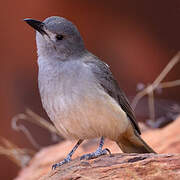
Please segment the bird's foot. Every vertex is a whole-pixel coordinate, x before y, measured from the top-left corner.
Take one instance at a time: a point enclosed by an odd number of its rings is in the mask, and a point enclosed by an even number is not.
[[[54,170],[58,167],[62,166],[62,165],[67,163],[71,161],[71,157],[69,156],[67,156],[64,160],[60,162],[53,165],[52,168]]]
[[[80,160],[86,159],[87,160],[93,159],[103,155],[105,155],[109,153],[111,156],[111,153],[109,149],[105,148],[106,149],[101,150],[103,149],[98,149],[94,152],[92,153],[86,154],[80,157]]]

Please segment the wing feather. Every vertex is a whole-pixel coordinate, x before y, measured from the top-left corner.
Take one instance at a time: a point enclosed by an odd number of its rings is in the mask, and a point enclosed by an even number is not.
[[[138,133],[141,134],[140,129],[137,122],[133,111],[126,96],[122,90],[120,88],[117,82],[114,78],[112,73],[108,65],[102,61],[101,61],[96,57],[94,56],[93,58],[88,60],[86,59],[85,63],[89,66],[97,79],[106,92],[112,97],[116,100],[121,107],[126,113],[132,124]]]

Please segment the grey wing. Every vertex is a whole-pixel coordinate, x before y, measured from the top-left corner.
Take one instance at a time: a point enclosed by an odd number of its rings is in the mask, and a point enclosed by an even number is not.
[[[141,134],[140,129],[137,122],[133,111],[130,105],[126,96],[123,91],[119,88],[119,86],[117,82],[114,78],[110,70],[108,65],[102,61],[101,61],[97,59],[93,58],[93,61],[92,59],[88,61],[88,60],[85,62],[91,69],[99,82],[106,92],[112,97],[116,100],[121,107],[126,113],[132,124],[138,133]]]

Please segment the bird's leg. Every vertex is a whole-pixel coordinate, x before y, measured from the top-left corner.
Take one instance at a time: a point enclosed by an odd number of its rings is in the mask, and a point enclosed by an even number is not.
[[[80,160],[87,159],[87,160],[91,159],[96,158],[102,155],[106,155],[108,152],[111,156],[111,154],[110,150],[106,148],[104,149],[102,149],[102,148],[104,144],[104,137],[101,137],[100,143],[99,146],[95,152],[83,155],[84,156],[81,156]]]
[[[52,169],[56,169],[56,167],[58,167],[69,162],[70,160],[71,162],[71,158],[74,153],[79,146],[79,145],[84,141],[80,139],[73,148],[64,160],[58,163],[53,165],[52,168]]]

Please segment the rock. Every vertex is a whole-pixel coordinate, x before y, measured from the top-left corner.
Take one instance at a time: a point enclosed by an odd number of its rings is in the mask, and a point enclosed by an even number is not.
[[[74,170],[83,174],[88,174],[86,168],[91,172],[89,175],[95,174],[96,170],[89,167],[98,167],[98,172],[106,172],[106,170],[115,177],[117,172],[117,177],[120,177],[120,174],[124,175],[130,172],[135,176],[145,177],[153,172],[156,174],[161,174],[162,172],[163,177],[167,174],[169,174],[169,177],[179,172],[180,165],[180,155],[128,155],[126,154],[116,155],[112,158],[105,156],[99,158],[91,161],[85,161],[85,165],[86,164],[91,164],[86,167],[82,164],[84,161],[74,160],[69,164],[63,166],[55,171],[51,172],[51,166],[56,163],[62,160],[72,148],[76,142],[65,141],[65,142],[45,148],[36,154],[27,167],[21,170],[18,177],[14,180],[36,180],[47,174],[46,178],[50,176],[53,178],[58,177],[63,173],[62,171],[69,173],[67,177],[69,177],[71,172],[76,178]],[[158,153],[180,153],[180,138],[179,133],[180,121],[180,117],[178,119],[169,125],[161,129],[153,130],[148,130],[142,134],[143,139]],[[86,153],[93,152],[97,148],[98,140],[91,140],[82,144],[77,150],[73,157],[73,159]],[[118,146],[113,141],[106,140],[104,147],[108,147],[113,154],[121,152]],[[132,163],[127,163],[128,159],[133,158],[141,158],[148,157],[146,159]],[[100,165],[96,162],[101,162],[102,167],[100,169]],[[142,163],[147,163],[148,165],[146,166]],[[114,170],[117,166],[118,171]],[[157,169],[155,171],[151,166]],[[62,175],[66,178],[65,174]],[[127,166],[127,169],[123,168]],[[138,175],[142,173],[142,176]],[[111,166],[108,164],[112,164]],[[147,174],[143,173],[146,172]]]
[[[68,151],[73,147],[74,143],[70,141],[65,141],[65,142],[55,145],[48,147],[47,147],[43,149],[35,155],[35,156],[31,161],[28,166],[20,171],[19,176],[14,180],[36,180],[40,178],[42,176],[50,171],[53,164],[61,160],[66,156]],[[77,152],[73,157],[77,157],[77,154],[79,154],[83,153],[82,147],[80,146],[77,150]]]
[[[101,179],[108,180],[112,179],[125,180],[139,179],[144,180],[168,180],[180,180],[180,155],[163,154],[159,155],[151,154],[126,154],[117,154],[112,157],[108,156],[102,156],[96,159],[87,161],[81,161],[77,159],[54,170],[50,172],[39,180],[43,180],[83,180],[88,180]]]
[[[143,133],[142,136],[145,141],[149,143],[156,152],[161,153],[180,153],[180,133],[179,129],[180,125],[180,117],[173,122],[167,126],[161,129],[150,130]]]

